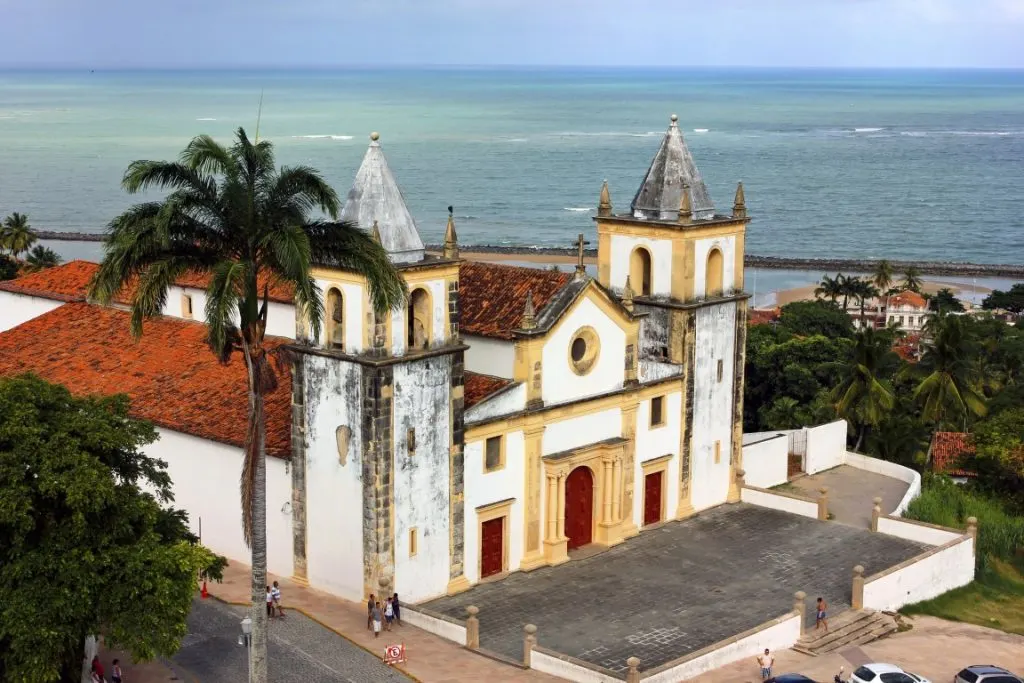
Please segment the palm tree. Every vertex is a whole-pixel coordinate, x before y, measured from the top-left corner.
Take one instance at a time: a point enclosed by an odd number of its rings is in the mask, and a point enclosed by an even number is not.
[[[16,257],[20,254],[26,252],[36,242],[38,238],[35,232],[29,225],[27,215],[14,212],[5,219],[0,234],[0,247],[10,251],[12,255]]]
[[[401,305],[406,296],[405,284],[373,237],[349,223],[310,220],[310,213],[317,208],[335,219],[340,199],[315,170],[303,166],[276,168],[271,143],[250,140],[240,127],[232,147],[224,147],[208,136],[194,137],[175,162],[135,160],[126,171],[121,185],[131,194],[154,189],[170,189],[164,200],[137,204],[113,220],[108,227],[103,261],[90,287],[90,295],[107,304],[129,282],[136,283],[131,302],[131,333],[141,335],[144,319],[159,315],[172,284],[187,271],[210,273],[205,314],[210,348],[225,363],[238,350],[247,367],[249,407],[241,490],[243,533],[252,553],[252,641],[250,659],[252,682],[265,683],[267,679],[267,622],[264,608],[266,575],[265,422],[263,397],[277,385],[264,341],[268,305],[267,280],[289,283],[294,287],[297,313],[306,321],[313,338],[318,338],[324,312],[320,291],[310,272],[311,263],[324,264],[361,273],[368,281],[373,309],[381,313]]]
[[[915,292],[919,292],[922,285],[922,281],[920,278],[920,272],[915,266],[908,266],[905,271],[902,285],[905,290],[910,290]]]
[[[894,362],[894,355],[884,337],[878,334],[872,327],[857,330],[851,356],[847,361],[831,364],[838,370],[841,380],[830,392],[829,398],[839,415],[857,426],[858,435],[854,450],[858,451],[868,430],[882,421],[894,407],[894,397],[890,383],[884,378]]]
[[[948,422],[959,429],[965,429],[969,415],[984,416],[988,411],[976,379],[974,356],[974,342],[962,316],[938,313],[927,320],[924,330],[926,339],[921,359],[915,370],[923,376],[912,396],[922,404],[922,418],[938,427]],[[956,417],[958,422],[949,422],[948,417]]]
[[[62,262],[62,258],[54,251],[42,245],[37,245],[28,252],[26,260],[31,270],[36,271],[51,267],[58,265]]]
[[[815,288],[814,292],[815,298],[828,298],[834,305],[839,295],[843,294],[841,280],[842,276],[840,273],[835,279],[826,274],[822,278],[819,285]]]
[[[867,299],[879,296],[881,294],[871,280],[859,278],[854,278],[849,280],[850,286],[850,293],[859,303],[860,313],[859,318],[861,327],[864,327],[865,309]]]
[[[844,276],[840,271],[836,277],[837,287],[839,291],[839,295],[843,296],[843,301],[842,308],[844,312],[847,311],[848,304],[848,300],[853,294],[855,278]]]
[[[888,291],[893,281],[893,274],[891,265],[888,260],[882,259],[876,265],[869,281],[876,287],[883,305],[883,320],[887,320],[888,298]]]

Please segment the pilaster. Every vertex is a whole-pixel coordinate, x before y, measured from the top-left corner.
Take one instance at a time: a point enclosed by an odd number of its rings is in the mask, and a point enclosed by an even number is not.
[[[542,481],[543,471],[541,460],[542,439],[545,427],[543,423],[539,421],[524,428],[525,453],[524,488],[524,554],[519,566],[521,570],[528,571],[546,564],[541,531],[541,503],[545,500],[546,482]]]
[[[695,337],[696,315],[694,311],[681,311],[685,333],[683,337],[683,370],[684,374],[682,404],[683,411],[680,434],[680,486],[678,507],[675,518],[680,519],[691,515],[694,511],[692,504],[692,446],[695,381]]]
[[[465,520],[464,475],[464,351],[458,351],[452,357],[450,423],[449,493],[450,571],[450,580],[446,590],[450,594],[469,588],[469,581],[464,575],[464,542]]]
[[[564,483],[568,473],[561,471],[547,474],[547,504],[546,509],[547,533],[544,543],[544,552],[545,560],[548,565],[557,565],[568,561],[567,544],[568,539],[564,535]]]
[[[735,335],[732,410],[732,438],[730,458],[730,485],[728,497],[728,502],[739,502],[741,493],[736,483],[736,472],[742,468],[743,398],[744,388],[746,339],[747,329],[747,300],[740,300],[735,303]]]
[[[364,596],[378,592],[381,578],[391,579],[394,575],[393,468],[393,365],[365,366],[363,373],[363,445],[363,491],[364,503],[363,536]]]
[[[613,463],[613,517],[621,522],[621,531],[622,539],[637,535],[638,529],[633,516],[634,504],[636,432],[637,402],[632,402],[627,406],[623,407],[621,435],[624,440],[622,457]]]
[[[292,481],[292,496],[291,501],[292,513],[293,569],[292,580],[301,585],[308,585],[306,542],[306,499],[307,495],[306,480],[305,435],[305,410],[304,357],[298,354],[291,366],[292,385],[291,454],[290,465]]]

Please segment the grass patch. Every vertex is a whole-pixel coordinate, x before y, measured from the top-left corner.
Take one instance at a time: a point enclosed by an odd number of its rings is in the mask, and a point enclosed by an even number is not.
[[[978,571],[976,580],[968,585],[951,591],[931,600],[905,606],[901,611],[907,614],[923,614],[953,621],[964,622],[1024,635],[1024,575],[1010,563],[990,557],[983,568]]]

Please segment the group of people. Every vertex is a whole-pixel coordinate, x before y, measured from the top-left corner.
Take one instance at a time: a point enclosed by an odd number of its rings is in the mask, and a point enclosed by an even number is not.
[[[376,600],[374,595],[370,594],[367,604],[367,630],[373,630],[375,637],[379,637],[383,622],[384,630],[390,631],[393,621],[401,626],[399,595],[395,592],[392,597],[388,597],[383,607],[381,602]]]
[[[268,619],[275,616],[274,612],[276,611],[278,617],[284,617],[283,608],[281,604],[281,591],[278,582],[274,581],[272,586],[266,586],[266,607]]]
[[[91,663],[91,678],[93,683],[106,683],[105,670],[97,654],[93,659]],[[119,659],[114,659],[112,663],[111,679],[112,683],[122,683],[122,671],[119,663]]]

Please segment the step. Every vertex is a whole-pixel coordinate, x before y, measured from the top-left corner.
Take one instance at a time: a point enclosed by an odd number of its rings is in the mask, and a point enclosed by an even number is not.
[[[820,654],[842,649],[849,647],[853,647],[869,643],[892,632],[896,631],[896,627],[888,624],[879,624],[873,628],[860,633],[851,639],[832,643],[822,648],[817,649],[816,652]]]
[[[793,649],[805,654],[815,655],[848,647],[867,643],[897,630],[897,626],[892,618],[880,613],[857,610],[851,610],[837,618],[835,628],[830,628],[829,632],[824,634],[806,634]]]
[[[847,633],[860,629],[875,619],[875,613],[861,610],[847,610],[830,622],[828,631],[818,630],[809,630],[801,639],[801,644],[806,647],[813,647],[827,641],[833,640]]]

